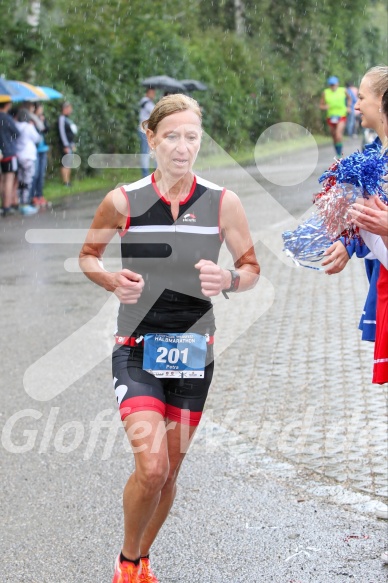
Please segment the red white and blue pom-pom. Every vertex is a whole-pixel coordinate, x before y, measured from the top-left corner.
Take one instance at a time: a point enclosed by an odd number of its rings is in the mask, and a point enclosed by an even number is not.
[[[345,237],[346,244],[351,238],[358,237],[358,229],[353,226],[349,210],[357,198],[367,198],[372,195],[378,195],[383,202],[388,205],[388,197],[384,187],[387,182],[384,177],[388,172],[388,153],[375,150],[366,150],[362,152],[356,152],[346,158],[336,161],[318,180],[323,184],[320,192],[314,196],[314,202],[317,208],[317,215],[307,220],[294,231],[283,233],[284,250],[295,262],[308,261],[318,261],[326,249],[341,235]]]
[[[305,267],[309,267],[313,269],[319,270],[321,269],[307,264],[304,262],[314,262],[319,261],[327,248],[332,244],[332,240],[329,235],[325,227],[323,219],[317,215],[313,214],[310,218],[300,225],[293,231],[287,231],[283,232],[282,236],[284,243],[284,250],[289,257],[293,260],[296,265]]]
[[[372,195],[378,195],[388,205],[388,199],[387,195],[382,186],[387,182],[384,177],[388,169],[387,165],[388,161],[386,153],[375,150],[365,150],[363,153],[357,151],[345,158],[339,160],[334,164],[319,178],[319,182],[330,186],[337,183],[352,185],[357,188],[356,192],[356,196],[360,196],[360,191],[363,197],[367,198]]]

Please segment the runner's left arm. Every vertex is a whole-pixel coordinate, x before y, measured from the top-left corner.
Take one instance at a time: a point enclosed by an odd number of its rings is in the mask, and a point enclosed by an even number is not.
[[[240,277],[238,292],[253,288],[259,280],[260,268],[255,253],[246,215],[240,200],[233,191],[225,191],[221,206],[220,227],[228,249],[232,256],[235,269]],[[232,276],[230,270],[224,269],[208,260],[201,259],[195,266],[199,271],[203,294],[208,297],[217,295],[231,286]]]

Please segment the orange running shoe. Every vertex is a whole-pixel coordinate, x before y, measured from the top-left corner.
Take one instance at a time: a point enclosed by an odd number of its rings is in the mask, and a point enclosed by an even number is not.
[[[121,564],[120,559],[120,553],[116,560],[115,566],[115,570],[113,578],[112,583],[139,583],[140,581],[139,577],[141,570],[141,564],[137,566],[130,562],[123,561]]]
[[[149,558],[143,557],[141,559],[141,573],[139,576],[139,580],[138,578],[139,583],[159,583],[159,582],[156,577],[151,568]]]

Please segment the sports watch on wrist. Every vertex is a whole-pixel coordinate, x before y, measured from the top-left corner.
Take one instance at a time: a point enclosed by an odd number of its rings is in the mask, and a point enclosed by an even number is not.
[[[223,295],[228,299],[226,292],[236,292],[239,286],[240,280],[240,274],[235,270],[229,270],[231,274],[231,283],[229,288],[224,290],[222,290]]]

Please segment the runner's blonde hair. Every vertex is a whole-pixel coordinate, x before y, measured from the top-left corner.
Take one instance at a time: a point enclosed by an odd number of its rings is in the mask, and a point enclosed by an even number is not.
[[[192,110],[199,118],[202,122],[202,115],[200,107],[197,101],[190,97],[183,94],[171,94],[164,97],[157,102],[148,120],[141,123],[144,130],[149,129],[155,133],[158,125],[165,117],[183,111]]]

